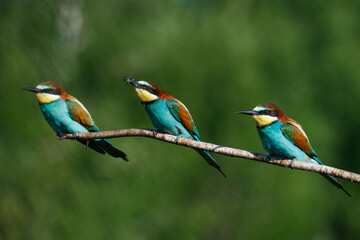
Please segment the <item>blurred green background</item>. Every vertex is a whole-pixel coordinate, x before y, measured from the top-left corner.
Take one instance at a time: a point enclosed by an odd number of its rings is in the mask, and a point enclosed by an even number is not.
[[[285,113],[302,124],[321,160],[328,165],[360,173],[359,149],[360,57],[360,1],[318,1],[188,0],[118,1],[114,0],[94,1],[2,0],[0,6],[0,93],[2,130],[0,141],[0,239],[244,239],[354,239],[360,236],[360,185],[340,180],[354,198],[348,197],[317,174],[287,169],[247,160],[215,155],[228,180],[212,168],[193,150],[146,138],[129,138],[113,139],[112,143],[127,153],[130,159],[129,163],[85,149],[84,145],[68,140],[58,141],[42,115],[33,94],[20,90],[47,80],[56,81],[85,105],[101,130],[153,127],[130,85],[126,85],[121,77],[130,75],[136,79],[154,82],[188,106],[204,141],[264,153],[253,121],[250,117],[235,115],[234,111],[250,109],[263,102],[273,102],[282,108]]]

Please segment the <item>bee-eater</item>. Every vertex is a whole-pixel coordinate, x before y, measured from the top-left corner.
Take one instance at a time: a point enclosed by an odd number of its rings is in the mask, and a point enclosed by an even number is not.
[[[41,83],[35,87],[30,87],[22,89],[35,93],[37,99],[42,113],[47,121],[58,137],[68,133],[76,133],[97,132],[101,131],[95,124],[89,113],[82,103],[72,96],[66,93],[60,85],[51,81],[47,81],[42,83]],[[77,140],[81,143],[100,153],[105,154],[105,152],[112,156],[117,158],[120,157],[127,161],[128,161],[126,154],[116,148],[106,139],[95,139],[91,140]]]
[[[280,158],[297,159],[295,160],[323,165],[311,145],[307,136],[299,123],[285,115],[279,107],[271,103],[265,103],[257,106],[252,110],[240,111],[236,113],[251,115],[256,122],[259,135],[264,149],[271,155]],[[333,176],[325,174],[320,174],[337,187],[345,192],[348,196],[352,197],[337,180]]]
[[[127,83],[131,83],[135,88],[136,93],[149,116],[152,123],[157,129],[158,131],[184,138],[200,141],[200,137],[193,120],[188,110],[183,103],[165,92],[158,86],[156,84],[144,81],[137,81],[131,78],[125,77],[124,79]],[[217,169],[226,177],[215,160],[208,151],[195,149],[210,165]]]

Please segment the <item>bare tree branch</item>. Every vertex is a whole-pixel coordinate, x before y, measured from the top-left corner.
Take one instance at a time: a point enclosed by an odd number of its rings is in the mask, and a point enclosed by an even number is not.
[[[129,137],[147,137],[175,144],[193,148],[201,149],[232,157],[243,158],[258,161],[289,168],[327,174],[348,180],[352,182],[360,183],[360,175],[355,173],[331,167],[299,161],[293,161],[288,159],[282,160],[274,159],[270,159],[268,155],[264,154],[258,153],[212,144],[210,143],[197,141],[183,138],[179,138],[173,135],[160,133],[150,129],[125,129],[123,130],[119,130],[100,132],[79,133],[73,134],[67,134],[60,137],[59,139],[86,139],[84,140],[93,139],[106,138]]]

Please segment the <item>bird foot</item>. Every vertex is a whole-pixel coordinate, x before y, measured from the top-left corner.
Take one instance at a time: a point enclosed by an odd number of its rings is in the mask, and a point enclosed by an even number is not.
[[[178,135],[174,141],[173,143],[178,144],[180,140],[182,137],[181,135]]]
[[[77,133],[75,133],[77,132],[73,133],[75,139],[79,138],[78,137]]]
[[[86,143],[86,150],[88,150],[89,146],[89,140],[87,140]]]
[[[66,134],[62,133],[57,133],[56,136],[57,139],[60,140],[64,139]]]
[[[267,161],[271,161],[276,159],[279,158],[275,155],[272,154],[268,155],[267,155],[266,159]]]
[[[176,125],[176,129],[178,130],[179,135],[177,135],[177,137],[174,142],[176,144],[178,144],[180,139],[182,138],[182,134],[183,134],[182,130],[178,127]]]
[[[291,160],[289,167],[292,169],[294,169],[293,164],[295,163],[293,162],[297,160],[295,158]]]
[[[143,130],[146,130],[152,132],[152,137],[155,137],[158,132],[159,134],[159,131],[149,128],[143,128]]]

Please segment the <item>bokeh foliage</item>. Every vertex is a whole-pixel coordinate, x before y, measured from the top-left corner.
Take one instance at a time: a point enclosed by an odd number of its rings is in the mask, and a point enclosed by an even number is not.
[[[82,145],[69,140],[58,141],[39,110],[34,96],[19,89],[48,80],[57,81],[88,108],[99,127],[103,130],[150,127],[151,123],[136,97],[132,87],[124,84],[122,77],[129,75],[136,79],[154,82],[186,104],[193,116],[203,140],[224,145],[264,153],[253,122],[249,117],[234,115],[233,111],[250,109],[262,102],[273,102],[303,125],[319,157],[328,165],[360,173],[360,162],[356,152],[360,147],[359,139],[360,67],[359,1],[295,1],[212,0],[94,1],[2,0],[0,8],[0,93],[2,129],[0,143],[0,239],[7,239],[309,239],[356,239],[360,234],[359,185],[342,181],[354,198],[349,198],[318,175],[222,156],[214,155],[229,178],[225,180],[218,172],[210,167],[193,150],[144,138],[112,139],[113,143],[129,155],[129,163],[90,151],[86,151]]]

